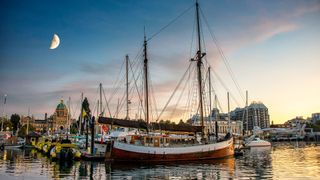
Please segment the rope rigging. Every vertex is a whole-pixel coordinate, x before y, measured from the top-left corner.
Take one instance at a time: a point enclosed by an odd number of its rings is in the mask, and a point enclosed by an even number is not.
[[[200,7],[200,11],[205,23],[207,27],[211,37],[217,48],[219,53],[222,58],[227,70],[229,73],[231,77],[231,78],[235,85],[243,101],[244,103],[245,101],[245,99],[242,91],[238,82],[237,81],[233,71],[232,70],[230,65],[216,37],[213,32],[210,28],[209,24],[201,8]]]
[[[154,91],[154,87],[149,74],[148,73],[149,86],[148,88],[151,92],[151,97],[149,101],[150,111],[150,118],[158,122],[165,111],[166,111],[177,92],[182,93],[177,97],[177,101],[173,106],[173,110],[170,115],[171,119],[174,115],[181,100],[185,100],[184,112],[183,116],[188,117],[187,113],[191,112],[190,116],[195,115],[199,112],[199,105],[196,100],[199,93],[196,88],[194,88],[198,81],[196,77],[190,74],[197,70],[191,61],[190,64],[167,101],[160,113],[158,109]],[[138,113],[141,120],[141,114],[146,115],[146,108],[143,103],[144,91],[143,89],[144,85],[142,80],[140,85],[138,82],[144,73],[141,71],[143,64],[142,60],[143,58],[143,47],[142,45],[139,51],[133,61],[129,61],[129,70],[132,74],[128,84],[134,82],[130,89],[129,93],[132,98],[138,98],[137,105]],[[123,72],[124,60],[114,84],[114,88],[110,89],[110,95],[107,101],[104,90],[103,92],[105,101],[110,103],[115,97],[119,97],[118,104],[114,114],[117,117],[123,109],[125,102],[125,95],[121,95],[121,89],[125,81],[125,77],[119,77]],[[214,34],[209,27],[209,24],[202,11],[200,8],[200,12],[209,31],[211,37],[218,50],[219,54],[222,58],[225,66],[243,101],[245,100],[239,84],[237,81],[233,71]],[[204,115],[208,115],[211,114],[211,110],[207,98],[209,92],[207,92],[208,89],[212,90],[213,94],[217,96],[217,88],[213,85],[209,86],[206,82],[208,81],[208,71],[206,71],[205,76],[202,77],[200,81],[205,83],[201,84],[204,109]],[[173,24],[180,18],[196,5],[192,5],[156,32],[149,37],[146,41],[150,41]],[[226,91],[230,92],[230,90],[222,80],[215,70],[212,68],[213,75],[211,74],[212,79],[217,79]],[[194,40],[196,17],[194,20],[193,29],[189,54],[190,58],[192,52]],[[205,55],[205,61],[201,65],[201,69],[211,66],[210,65]],[[219,98],[215,98],[216,104],[223,113]],[[186,100],[181,97],[186,93],[187,86],[189,86],[188,97]],[[204,38],[198,43],[203,45],[204,52],[206,52],[206,48]],[[240,105],[234,95],[230,93],[232,99],[239,107]],[[111,112],[108,103],[106,103],[104,109],[107,107],[111,117]],[[134,90],[135,89],[138,96],[133,96]],[[200,31],[203,37],[203,30]]]
[[[179,15],[168,23],[168,24],[163,27],[158,31],[152,35],[151,34],[150,38],[147,39],[147,41],[150,41],[152,39],[168,27],[176,21],[185,14],[196,5],[193,5],[191,6],[184,11]]]

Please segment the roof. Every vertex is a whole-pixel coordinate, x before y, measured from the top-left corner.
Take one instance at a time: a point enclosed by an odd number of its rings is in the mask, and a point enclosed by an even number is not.
[[[249,106],[249,108],[260,109],[267,109],[267,108],[263,103],[259,102],[252,102]]]
[[[63,104],[63,100],[60,100],[62,101],[58,104],[56,109],[59,110],[64,110],[66,107],[64,103]]]

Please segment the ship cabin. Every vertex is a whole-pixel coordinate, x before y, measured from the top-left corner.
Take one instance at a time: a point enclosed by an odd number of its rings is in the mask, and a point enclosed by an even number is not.
[[[156,133],[145,135],[147,134],[139,135],[129,135],[125,137],[121,142],[137,145],[153,147],[165,147],[178,146],[184,144],[194,144],[196,139],[194,135],[190,135],[189,133],[183,133],[179,132],[179,133],[172,134],[168,133],[164,134]]]

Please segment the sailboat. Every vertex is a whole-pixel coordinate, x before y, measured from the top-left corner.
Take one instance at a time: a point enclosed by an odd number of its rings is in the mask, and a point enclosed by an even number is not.
[[[234,150],[233,139],[230,133],[229,133],[221,140],[213,142],[208,141],[208,136],[205,129],[204,122],[204,116],[203,89],[201,69],[202,67],[202,60],[205,55],[202,51],[201,46],[201,42],[199,12],[199,5],[197,0],[196,3],[197,31],[198,48],[196,56],[193,60],[197,63],[197,72],[199,99],[199,107],[201,126],[193,126],[179,127],[179,125],[175,125],[168,127],[161,127],[161,124],[152,127],[167,131],[184,132],[179,136],[169,135],[151,131],[149,120],[149,114],[148,79],[148,69],[147,46],[146,36],[144,36],[144,63],[143,67],[144,71],[144,86],[145,96],[144,100],[145,108],[145,121],[136,121],[125,119],[119,119],[104,117],[100,117],[98,121],[100,123],[109,124],[140,129],[145,129],[146,133],[142,133],[129,135],[124,139],[120,140],[116,140],[108,142],[105,155],[106,161],[124,161],[147,162],[160,162],[181,161],[204,160],[219,158],[222,158],[234,155]],[[201,138],[197,137],[198,132],[201,132]],[[196,135],[191,137],[190,134]]]

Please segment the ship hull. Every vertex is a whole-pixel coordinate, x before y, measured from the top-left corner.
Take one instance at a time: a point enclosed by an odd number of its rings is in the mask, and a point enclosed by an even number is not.
[[[113,146],[109,157],[105,157],[107,161],[128,161],[151,162],[159,162],[182,161],[207,160],[210,159],[222,158],[234,155],[234,151],[233,142],[232,138],[229,140],[213,144],[198,145],[181,147],[150,147],[133,145],[119,142],[115,142]]]

